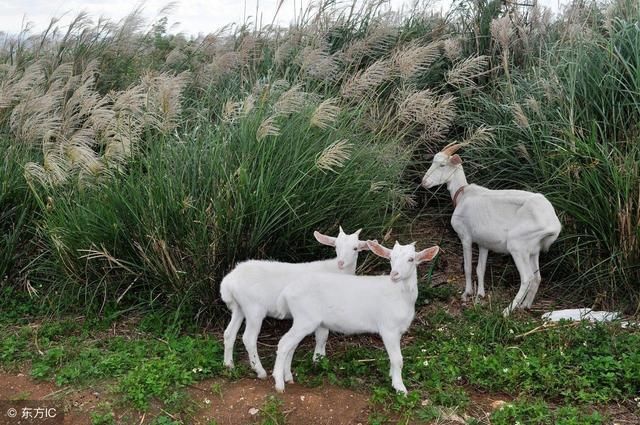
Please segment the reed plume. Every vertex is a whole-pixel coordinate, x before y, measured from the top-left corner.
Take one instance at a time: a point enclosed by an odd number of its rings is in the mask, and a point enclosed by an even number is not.
[[[317,168],[323,171],[329,171],[337,173],[337,168],[343,167],[346,162],[350,157],[352,146],[347,140],[338,140],[325,148],[318,156],[315,163]]]

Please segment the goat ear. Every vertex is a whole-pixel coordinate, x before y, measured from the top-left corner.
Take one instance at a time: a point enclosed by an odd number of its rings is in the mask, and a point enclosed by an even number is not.
[[[336,238],[325,235],[317,231],[314,231],[314,236],[318,242],[324,245],[330,246],[334,246],[335,248],[335,242]]]
[[[439,246],[434,246],[429,248],[428,248],[421,251],[416,254],[416,258],[417,264],[419,264],[426,261],[430,261],[433,260],[438,253],[439,251]]]
[[[345,233],[341,226],[339,226],[339,234],[345,234]]]
[[[354,234],[357,236],[359,236],[360,232],[361,234],[362,228],[359,228]]]
[[[377,243],[379,242],[376,240],[368,240],[366,241],[359,241],[358,244],[358,251],[366,251],[370,250],[368,243],[370,242]]]
[[[389,249],[383,246],[376,241],[367,241],[370,250],[375,254],[381,257],[389,259],[392,251]]]
[[[455,166],[462,164],[462,160],[460,156],[458,154],[454,154],[456,155],[451,156],[449,160],[450,163]]]

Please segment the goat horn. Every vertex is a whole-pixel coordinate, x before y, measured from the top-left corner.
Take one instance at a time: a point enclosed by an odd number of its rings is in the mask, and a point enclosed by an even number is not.
[[[464,144],[462,143],[457,143],[455,142],[448,145],[443,148],[441,152],[449,156],[451,156],[457,152],[460,148],[464,146]]]

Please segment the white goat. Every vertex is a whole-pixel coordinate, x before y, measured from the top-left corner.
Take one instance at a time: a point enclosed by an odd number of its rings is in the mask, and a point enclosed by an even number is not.
[[[512,302],[502,313],[506,316],[515,308],[530,308],[538,290],[541,279],[539,268],[539,255],[541,250],[546,251],[557,238],[561,230],[561,225],[552,205],[542,194],[516,190],[492,190],[473,184],[468,184],[464,173],[460,156],[454,153],[463,145],[459,144],[451,144],[434,156],[433,162],[422,181],[424,187],[429,188],[446,183],[452,198],[454,207],[451,222],[463,245],[464,266],[466,285],[462,298],[464,302],[473,295],[472,276],[472,244],[477,243],[479,251],[477,268],[478,282],[476,297],[484,297],[484,276],[488,251],[511,254],[519,272],[521,283],[519,291]]]
[[[350,235],[345,234],[340,226],[339,236],[335,237],[326,236],[316,231],[313,236],[322,244],[335,247],[337,258],[303,263],[289,263],[261,260],[251,260],[240,263],[223,278],[220,287],[221,298],[232,312],[231,320],[224,333],[224,365],[233,369],[233,349],[236,337],[243,320],[246,320],[243,342],[248,353],[251,366],[261,380],[268,376],[260,361],[257,350],[257,341],[263,319],[268,316],[276,318],[276,303],[279,295],[286,286],[295,281],[302,275],[319,271],[354,275],[356,270],[358,255],[360,251],[369,249],[366,241],[360,241],[358,237],[361,229]],[[325,347],[329,330],[319,327],[316,333],[316,345],[314,359],[325,355]]]
[[[304,337],[320,327],[345,334],[364,333],[376,333],[381,336],[390,359],[390,372],[393,388],[403,393],[407,392],[402,380],[401,372],[403,363],[400,345],[401,336],[406,332],[414,317],[414,309],[418,293],[417,282],[417,264],[432,260],[438,252],[439,248],[435,246],[416,253],[414,245],[401,245],[397,243],[391,251],[376,242],[371,241],[368,246],[377,255],[391,260],[392,271],[390,275],[382,276],[352,276],[323,273],[309,273],[301,276],[296,284],[287,286],[282,292],[278,301],[278,309],[283,316],[290,315],[293,319],[292,327],[282,338],[278,344],[277,355],[273,373],[276,390],[280,392],[284,391],[285,381],[292,382],[291,363],[295,349]]]

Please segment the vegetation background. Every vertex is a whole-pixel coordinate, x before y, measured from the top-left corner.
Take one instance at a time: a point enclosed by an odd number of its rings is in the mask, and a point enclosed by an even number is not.
[[[195,38],[167,33],[168,16],[147,25],[138,8],[118,23],[78,15],[67,28],[59,28],[54,20],[42,34],[3,35],[0,47],[0,149],[3,161],[0,201],[0,272],[4,296],[27,292],[49,310],[86,309],[96,312],[159,308],[176,317],[214,318],[219,314],[218,281],[239,260],[257,257],[299,261],[326,254],[310,238],[313,229],[365,228],[367,235],[383,236],[392,225],[398,234],[413,217],[447,213],[444,191],[436,195],[415,189],[431,155],[452,139],[470,143],[463,154],[470,180],[494,188],[510,187],[543,192],[553,202],[564,224],[561,237],[543,263],[546,285],[557,287],[557,296],[599,301],[605,306],[637,311],[640,288],[640,39],[638,2],[618,0],[604,4],[580,0],[572,2],[555,18],[546,10],[499,1],[456,1],[446,14],[434,13],[420,3],[402,15],[384,8],[384,2],[356,2],[346,7],[331,1],[317,3],[286,28],[246,24]]]

